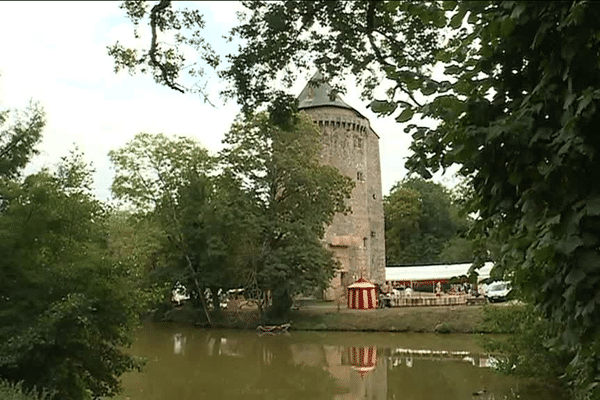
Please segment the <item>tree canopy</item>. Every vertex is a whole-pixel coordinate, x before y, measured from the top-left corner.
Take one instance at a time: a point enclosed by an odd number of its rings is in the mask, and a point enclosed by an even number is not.
[[[326,225],[330,225],[336,212],[348,212],[345,202],[350,196],[353,181],[339,173],[338,169],[320,163],[320,133],[317,126],[304,114],[292,115],[295,122],[292,126],[283,127],[273,124],[268,113],[262,113],[235,122],[224,140],[227,145],[221,156],[224,170],[238,179],[253,200],[258,241],[255,248],[259,249],[254,258],[250,272],[252,285],[263,292],[270,290],[273,294],[273,316],[277,319],[289,311],[292,295],[305,291],[323,290],[328,285],[336,266],[331,253],[322,243]]]
[[[26,387],[46,391],[55,399],[83,399],[117,394],[119,387],[119,375],[138,366],[136,359],[124,353],[120,348],[130,343],[132,331],[144,304],[138,275],[133,272],[131,264],[118,262],[110,255],[106,222],[107,210],[90,192],[91,172],[79,153],[75,152],[63,159],[56,172],[43,171],[26,177],[23,181],[13,181],[2,189],[3,207],[0,217],[0,252],[4,255],[0,261],[0,314],[2,321],[0,328],[0,378],[14,382],[22,381]]]
[[[124,146],[108,153],[117,171],[112,186],[115,197],[129,204],[140,217],[158,225],[161,232],[159,242],[165,257],[162,265],[156,266],[157,273],[165,277],[173,288],[178,282],[184,284],[194,301],[202,305],[208,318],[208,312],[204,292],[207,287],[217,285],[225,271],[223,263],[227,252],[221,237],[231,230],[221,228],[217,216],[223,214],[223,209],[218,205],[213,180],[210,176],[215,161],[194,139],[183,137],[172,139],[162,134],[155,135],[140,133]]]
[[[140,312],[145,306],[146,295],[135,263],[112,256],[109,241],[108,208],[92,195],[91,169],[77,149],[63,158],[54,170],[45,169],[23,177],[21,172],[36,152],[35,146],[40,141],[45,123],[45,115],[40,105],[32,104],[26,112],[4,111],[0,113],[0,294],[0,389],[2,395],[17,399],[37,398],[79,400],[113,395],[118,392],[120,375],[141,365],[135,358],[122,352],[129,343]]]
[[[416,177],[404,180],[395,185],[388,196],[384,197],[384,210],[386,229],[386,263],[417,264],[434,263],[448,261],[442,258],[442,252],[447,244],[462,230],[464,234],[468,224],[467,220],[459,221],[456,216],[449,191],[442,185]],[[473,261],[473,254],[466,260]]]
[[[12,179],[17,177],[33,155],[37,154],[35,147],[41,139],[43,129],[45,125],[45,115],[43,110],[39,104],[32,103],[25,112],[4,110],[0,110],[0,179]]]
[[[117,171],[113,185],[114,195],[133,206],[138,213],[159,222],[163,235],[163,249],[169,256],[162,268],[174,286],[179,281],[206,310],[205,288],[212,291],[217,310],[217,290],[245,286],[250,296],[255,296],[262,306],[266,306],[267,292],[273,293],[271,315],[280,319],[290,309],[292,295],[303,291],[324,289],[332,276],[336,264],[321,242],[327,225],[331,223],[335,212],[348,212],[345,202],[351,192],[351,179],[341,176],[337,169],[320,164],[319,130],[307,116],[293,114],[285,126],[274,125],[268,112],[249,117],[241,117],[233,125],[225,140],[226,147],[216,158],[212,158],[191,139],[184,138],[170,139],[164,135],[139,134],[122,148],[111,151],[110,155]]]

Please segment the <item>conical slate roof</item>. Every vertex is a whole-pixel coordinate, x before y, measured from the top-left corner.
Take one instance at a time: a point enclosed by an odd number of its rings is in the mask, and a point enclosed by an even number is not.
[[[333,88],[326,82],[312,83],[317,82],[323,79],[321,74],[318,70],[310,80],[300,94],[298,98],[299,104],[299,109],[326,106],[330,106],[344,108],[356,111],[355,109],[343,101],[340,96],[336,94],[332,100],[330,96]]]

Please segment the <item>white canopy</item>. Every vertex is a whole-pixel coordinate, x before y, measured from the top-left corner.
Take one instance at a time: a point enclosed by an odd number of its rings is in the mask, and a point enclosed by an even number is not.
[[[386,267],[386,281],[421,281],[426,280],[449,279],[453,277],[457,277],[463,275],[467,275],[472,263],[465,263],[463,264],[454,264],[432,265],[417,266],[397,267]],[[493,266],[493,262],[486,262],[483,267],[477,270],[479,281],[484,279],[489,278],[491,270]]]

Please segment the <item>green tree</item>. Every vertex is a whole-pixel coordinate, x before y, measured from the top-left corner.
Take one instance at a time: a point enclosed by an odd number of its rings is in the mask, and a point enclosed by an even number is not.
[[[107,250],[106,209],[90,192],[90,171],[78,152],[69,157],[63,159],[56,173],[45,171],[26,177],[22,182],[14,181],[3,189],[3,210],[0,216],[0,291],[2,295],[0,303],[0,377],[11,382],[22,382],[26,388],[45,389],[54,399],[84,399],[115,395],[119,389],[119,375],[138,366],[137,360],[123,352],[122,347],[129,344],[140,312],[144,305],[140,300],[138,280],[131,276],[129,266],[114,261]]]
[[[388,263],[404,263],[408,264],[427,263],[434,263],[447,260],[441,257],[442,251],[451,238],[456,236],[460,227],[452,205],[449,191],[442,185],[419,178],[407,178],[393,187],[389,195],[384,198],[384,210],[386,229],[386,250]]]
[[[192,255],[192,261],[199,273],[202,286],[208,288],[212,295],[212,303],[217,315],[220,311],[219,290],[224,290],[242,287],[245,282],[244,268],[250,263],[252,246],[255,235],[255,227],[252,201],[241,188],[241,184],[226,173],[207,179],[194,179],[180,191],[182,222],[182,231],[184,235],[186,251]]]
[[[0,380],[0,397],[4,400],[45,400],[49,397],[44,394],[40,395],[33,391],[24,390],[21,384],[13,384]]]
[[[213,164],[206,150],[202,148],[193,139],[182,137],[173,140],[162,134],[157,135],[139,133],[123,147],[109,152],[109,156],[115,168],[116,172],[112,187],[112,191],[116,198],[130,205],[139,215],[160,226],[166,256],[164,268],[171,268],[167,275],[173,286],[182,279],[195,301],[202,305],[208,319],[208,311],[203,293],[205,286],[201,283],[202,278],[199,266],[195,264],[183,231],[182,208],[187,206],[181,199],[182,190],[198,181],[207,179],[207,173]]]
[[[41,139],[42,131],[45,124],[45,115],[42,109],[38,104],[32,103],[25,112],[21,112],[4,110],[0,110],[0,179],[12,179],[18,177],[23,167],[27,164],[31,157],[37,153],[35,146]]]
[[[142,217],[129,211],[114,209],[109,209],[107,217],[108,250],[114,262],[126,265],[129,270],[129,275],[137,281],[141,290],[140,295],[142,302],[149,307],[148,312],[155,311],[160,307],[165,309],[165,304],[169,303],[172,294],[171,286],[165,283],[165,279],[161,272],[167,258],[164,249],[165,238],[159,224],[154,220]]]
[[[386,263],[403,263],[410,255],[403,256],[404,251],[410,241],[412,236],[419,233],[419,221],[421,214],[421,205],[419,199],[419,193],[396,184],[390,192],[390,194],[384,197],[385,236],[386,248]]]
[[[227,145],[221,157],[225,171],[243,182],[245,190],[253,200],[258,232],[254,260],[250,267],[251,280],[254,287],[264,293],[269,290],[274,297],[269,316],[275,319],[284,318],[291,307],[292,296],[302,291],[324,289],[332,278],[336,265],[329,250],[325,249],[322,242],[326,226],[331,223],[335,213],[348,211],[344,201],[350,197],[353,181],[341,175],[337,169],[320,164],[320,131],[304,113],[294,116],[296,123],[285,128],[273,124],[267,113],[261,113],[249,118],[236,121],[224,140]]]
[[[213,305],[219,313],[218,290],[241,286],[242,280],[238,272],[245,260],[242,253],[243,246],[252,236],[248,231],[251,224],[246,221],[253,214],[247,212],[246,198],[238,182],[223,174],[216,175],[215,162],[193,139],[182,137],[171,139],[164,135],[153,135],[140,133],[122,148],[110,152],[110,157],[117,171],[112,188],[116,197],[132,205],[141,219],[152,225],[157,224],[161,231],[160,245],[163,265],[156,265],[155,274],[171,282],[172,287],[179,282],[186,287],[195,305],[202,307],[209,322],[210,318],[205,290],[209,288],[213,295]]]

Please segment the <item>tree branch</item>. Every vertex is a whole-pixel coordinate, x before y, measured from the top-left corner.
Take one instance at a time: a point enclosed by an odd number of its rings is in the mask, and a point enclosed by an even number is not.
[[[367,37],[376,57],[377,61],[384,66],[386,66],[398,69],[397,66],[387,61],[383,55],[379,47],[376,43],[373,33],[379,33],[389,40],[393,41],[395,45],[399,42],[395,39],[391,38],[382,32],[376,29],[375,24],[375,13],[376,1],[369,2],[369,7],[367,11],[366,22],[366,31]],[[411,92],[405,89],[398,83],[397,88],[409,96],[409,97],[417,106],[422,107],[422,105],[416,100]]]
[[[398,89],[407,95],[418,107],[422,107],[422,104],[417,101],[414,97],[411,91],[404,89],[400,83],[398,83],[396,87]]]
[[[150,64],[156,68],[160,69],[163,81],[168,87],[181,93],[185,93],[181,86],[171,80],[169,76],[167,68],[160,62],[157,59],[156,53],[157,49],[157,21],[159,14],[171,5],[171,0],[161,0],[158,4],[153,7],[150,14],[150,20],[151,34],[152,32],[150,51],[149,49]]]

